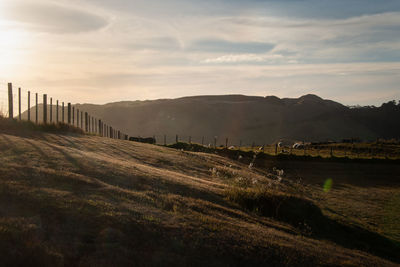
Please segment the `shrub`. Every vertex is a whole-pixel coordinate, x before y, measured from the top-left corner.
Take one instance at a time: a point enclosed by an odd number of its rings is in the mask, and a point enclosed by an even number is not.
[[[263,216],[270,217],[298,226],[314,224],[324,218],[320,208],[311,201],[307,199],[283,193],[276,193],[271,191],[251,188],[246,189],[234,187],[226,191],[226,195],[227,199],[238,204],[247,210],[255,212]]]

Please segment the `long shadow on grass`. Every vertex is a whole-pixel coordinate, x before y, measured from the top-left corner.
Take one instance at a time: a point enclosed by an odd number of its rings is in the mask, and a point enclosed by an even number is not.
[[[352,226],[341,223],[327,217],[321,212],[320,208],[311,201],[303,198],[282,194],[262,193],[250,190],[239,190],[233,190],[227,193],[227,197],[232,201],[237,203],[247,210],[256,212],[260,215],[273,218],[288,223],[301,230],[307,235],[317,239],[328,240],[347,248],[360,250],[400,263],[400,244],[384,237],[380,235],[357,226]]]
[[[184,197],[188,197],[200,199],[220,204],[226,204],[224,200],[219,196],[211,192],[197,189],[194,187],[187,185],[156,177],[132,175],[116,172],[114,173],[110,171],[105,174],[103,169],[99,166],[98,162],[94,161],[84,164],[89,159],[79,160],[72,156],[64,150],[54,145],[47,143],[47,145],[64,156],[77,170],[77,172],[83,175],[97,179],[111,185],[120,187],[128,190],[149,191],[153,191],[159,193],[167,193],[180,195]],[[128,154],[130,153],[124,152]]]

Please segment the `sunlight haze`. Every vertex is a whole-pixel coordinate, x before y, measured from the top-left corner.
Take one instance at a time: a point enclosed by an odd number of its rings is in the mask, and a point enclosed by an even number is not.
[[[223,0],[217,1],[153,1],[93,0],[53,1],[1,0],[0,7],[0,85],[5,88],[7,82],[12,82],[15,86],[42,92],[77,103],[105,103],[124,100],[137,100],[180,97],[190,95],[227,94],[240,94],[264,96],[295,97],[311,93],[349,105],[378,105],[389,100],[400,99],[400,2],[395,0],[377,1],[368,0],[332,1],[321,0],[283,1],[266,0],[262,1]]]

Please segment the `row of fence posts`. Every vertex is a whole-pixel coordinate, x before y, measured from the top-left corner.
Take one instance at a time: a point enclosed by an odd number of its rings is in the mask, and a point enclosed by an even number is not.
[[[61,122],[59,116],[59,100],[56,100],[56,118],[55,123],[65,123],[80,128],[87,133],[91,133],[110,138],[128,140],[129,136],[126,134],[106,123],[102,120],[92,116],[87,112],[77,109],[70,103],[67,103],[67,122],[65,122],[65,105],[63,101],[61,104]],[[43,94],[43,124],[54,123],[53,116],[53,100],[51,97],[49,104],[47,94]],[[12,83],[8,83],[8,96],[9,118],[14,120],[14,109],[13,88]],[[22,121],[21,98],[21,88],[18,88],[18,119]],[[31,121],[31,92],[28,91],[27,121]],[[38,116],[39,112],[38,107],[38,93],[35,93],[35,123],[38,124],[39,120]],[[49,114],[48,111],[48,105],[49,107]],[[76,113],[76,119],[74,118]]]
[[[128,140],[130,136],[116,129],[102,120],[92,116],[87,112],[77,109],[70,103],[67,103],[67,124],[75,126],[88,133],[97,134],[101,136],[116,139]],[[53,100],[50,96],[48,100],[47,94],[43,94],[43,124],[54,123],[53,114]],[[14,107],[13,90],[12,83],[8,83],[8,95],[9,117],[10,119],[14,119]],[[56,106],[55,123],[65,123],[65,103],[61,102],[61,122],[59,114],[60,105],[59,100],[56,100]],[[27,120],[31,122],[31,92],[28,90],[27,107]],[[18,119],[22,121],[21,94],[21,89],[19,86],[18,91]],[[38,124],[39,120],[38,116],[39,112],[38,93],[35,93],[35,123]],[[280,154],[278,143],[275,143],[275,155]],[[214,136],[213,141],[213,147],[217,149],[217,136]],[[164,145],[167,146],[167,135],[163,134]],[[225,148],[228,149],[229,139],[225,137]],[[265,152],[265,143],[259,148],[260,152]],[[334,156],[333,146],[330,149],[330,157]],[[188,143],[192,145],[192,136],[188,136]],[[256,148],[255,142],[252,142],[251,147],[251,151]],[[175,139],[176,143],[180,142],[178,134],[176,134]],[[238,150],[241,150],[242,146],[242,139],[239,142]],[[203,147],[205,139],[203,135],[200,142]],[[307,155],[307,150],[306,146],[303,146],[304,155]],[[289,154],[292,154],[292,148],[290,148]],[[48,112],[48,106],[50,106],[49,113]],[[319,148],[317,153],[319,156]],[[345,157],[347,154],[345,150]],[[357,150],[357,157],[359,156]]]
[[[255,144],[257,143],[253,142],[252,142],[250,146],[248,146],[251,150],[252,151],[253,151],[258,148],[259,151],[265,153],[265,151],[266,143],[261,146]],[[280,147],[277,142],[276,144],[275,142],[274,149],[274,154],[277,155],[285,151],[285,148]],[[302,150],[304,156],[312,154],[308,153],[306,144],[301,147],[303,148],[297,149],[297,151]],[[225,144],[223,145],[219,145],[219,147],[223,147],[226,149],[230,148],[229,143],[229,137],[225,138]],[[182,139],[180,139],[178,134],[176,134],[175,137],[175,143],[184,142],[186,141]],[[335,148],[331,147],[328,149],[330,157],[334,157],[334,149]],[[217,148],[217,138],[216,135],[213,139],[213,148]],[[165,147],[167,144],[167,135],[163,134],[163,143]],[[242,140],[239,140],[239,145],[236,149],[241,150],[243,146],[242,145]],[[188,136],[187,140],[188,144],[192,144],[192,136]],[[293,147],[289,147],[287,153],[292,155],[293,151],[292,153]],[[201,145],[204,146],[204,142],[205,138],[203,135],[201,138]],[[317,155],[320,155],[320,149],[317,150]],[[345,150],[345,157],[347,152]],[[357,153],[357,158],[358,156],[358,151]]]

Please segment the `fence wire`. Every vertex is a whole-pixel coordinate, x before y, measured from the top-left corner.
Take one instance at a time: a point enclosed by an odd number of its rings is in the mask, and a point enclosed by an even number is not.
[[[0,81],[0,114],[4,117],[10,117],[10,111],[11,109],[13,119],[22,120],[28,120],[35,123],[51,123],[65,123],[80,128],[84,131],[90,133],[106,136],[117,139],[126,139],[126,133],[101,120],[87,111],[80,109],[79,107],[48,94],[43,90],[27,89],[21,85],[12,83],[12,107],[9,103],[9,89],[8,82]]]

